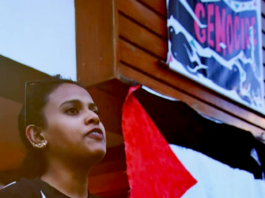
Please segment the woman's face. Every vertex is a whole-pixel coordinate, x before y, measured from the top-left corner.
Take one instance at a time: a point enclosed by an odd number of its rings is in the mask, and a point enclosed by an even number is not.
[[[49,95],[47,103],[43,110],[44,115],[46,120],[47,126],[43,133],[45,138],[48,142],[47,149],[48,155],[57,158],[62,158],[72,160],[74,159],[99,161],[103,158],[106,152],[106,138],[104,126],[100,121],[98,114],[97,115],[98,110],[89,93],[84,89],[75,84],[63,83]]]

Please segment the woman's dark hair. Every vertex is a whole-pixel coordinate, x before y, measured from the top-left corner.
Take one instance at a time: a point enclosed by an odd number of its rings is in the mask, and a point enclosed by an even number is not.
[[[56,88],[65,83],[69,83],[77,85],[83,87],[78,83],[68,79],[64,79],[59,75],[49,77],[38,81],[26,82],[25,89],[25,101],[21,111],[18,117],[18,126],[21,139],[27,150],[27,153],[24,159],[20,168],[20,177],[32,178],[39,177],[44,173],[46,167],[45,163],[45,159],[42,151],[43,149],[34,148],[28,140],[25,133],[26,127],[31,124],[35,125],[37,127],[45,128],[47,125],[45,117],[43,113],[43,109],[48,101],[49,96]]]

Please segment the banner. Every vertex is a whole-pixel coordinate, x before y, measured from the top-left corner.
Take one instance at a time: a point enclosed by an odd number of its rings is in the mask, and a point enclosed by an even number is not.
[[[168,61],[170,69],[180,73],[208,87],[221,94],[264,114],[264,100],[263,77],[262,54],[260,0],[167,0],[167,4],[168,18],[167,22],[168,30]]]

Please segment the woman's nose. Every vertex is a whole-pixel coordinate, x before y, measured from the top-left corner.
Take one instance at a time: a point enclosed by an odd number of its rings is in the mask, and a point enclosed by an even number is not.
[[[100,123],[100,119],[98,115],[94,112],[90,110],[87,110],[85,119],[85,123],[86,125],[91,124],[98,124]]]

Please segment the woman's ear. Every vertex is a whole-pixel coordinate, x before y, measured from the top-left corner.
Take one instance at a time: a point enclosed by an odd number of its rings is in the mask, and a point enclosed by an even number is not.
[[[28,140],[32,145],[33,147],[40,148],[44,148],[47,144],[47,140],[45,138],[43,131],[42,132],[41,128],[37,127],[34,125],[28,125],[25,130],[26,136]]]

